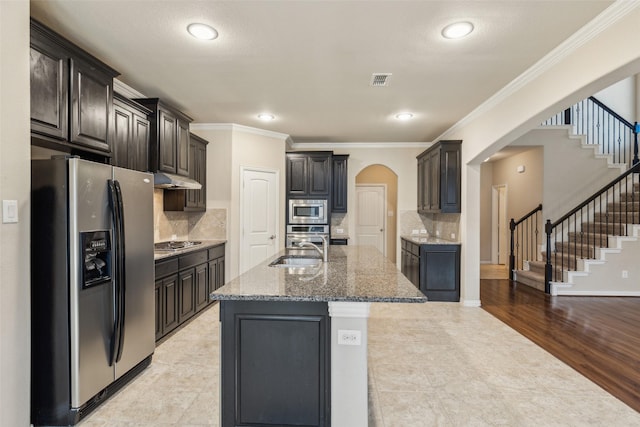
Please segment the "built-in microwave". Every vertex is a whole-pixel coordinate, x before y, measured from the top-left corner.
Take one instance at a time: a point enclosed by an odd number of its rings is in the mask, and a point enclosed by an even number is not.
[[[288,224],[327,224],[328,222],[327,200],[325,199],[312,200],[306,199],[289,199],[288,220]]]

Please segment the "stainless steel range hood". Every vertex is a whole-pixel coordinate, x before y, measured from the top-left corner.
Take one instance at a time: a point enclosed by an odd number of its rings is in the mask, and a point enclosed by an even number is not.
[[[173,189],[177,190],[184,189],[192,189],[198,190],[202,188],[202,185],[196,181],[187,177],[177,175],[164,172],[155,172],[154,175],[154,188]]]

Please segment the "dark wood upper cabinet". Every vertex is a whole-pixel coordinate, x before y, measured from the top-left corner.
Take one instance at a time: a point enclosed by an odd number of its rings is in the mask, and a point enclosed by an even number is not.
[[[447,141],[443,140],[435,144],[417,157],[418,181],[417,210],[421,213],[461,213],[461,141]]]
[[[348,177],[347,171],[348,155],[335,155],[334,153],[332,160],[332,199],[331,208],[333,213],[347,213],[347,199]]]
[[[142,98],[133,100],[152,110],[149,116],[150,125],[149,162],[150,170],[154,172],[159,171],[185,176],[189,176],[190,172],[189,149],[189,125],[192,119],[183,113],[156,98]]]
[[[206,147],[209,142],[194,134],[190,134],[189,141],[189,148],[188,152],[190,168],[189,177],[200,183],[203,187],[198,190],[171,190],[165,191],[164,198],[164,211],[206,211]]]
[[[114,132],[112,148],[112,164],[121,167],[141,171],[149,171],[148,156],[148,150],[150,125],[147,115],[151,112],[148,109],[116,93],[114,96],[114,121],[113,119]]]
[[[332,172],[332,152],[321,151],[317,152],[303,152],[287,153],[286,167],[287,173],[287,197],[292,198],[300,198],[304,197],[315,198],[328,198],[331,194]]]
[[[100,153],[108,156],[111,151],[112,128],[113,80],[119,73],[40,23],[32,19],[31,24],[30,57],[31,105],[31,120],[32,142],[36,144],[51,147],[62,151],[85,150],[91,153]]]

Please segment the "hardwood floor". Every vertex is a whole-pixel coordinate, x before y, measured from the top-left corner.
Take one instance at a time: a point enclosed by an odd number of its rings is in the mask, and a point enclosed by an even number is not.
[[[481,281],[481,299],[483,308],[579,372],[640,413],[640,298],[622,297],[552,297],[529,287],[505,280],[486,279]]]

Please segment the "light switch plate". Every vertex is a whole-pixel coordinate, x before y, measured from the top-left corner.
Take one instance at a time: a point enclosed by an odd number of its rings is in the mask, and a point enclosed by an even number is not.
[[[17,200],[3,200],[3,216],[2,223],[18,223],[18,209]]]

